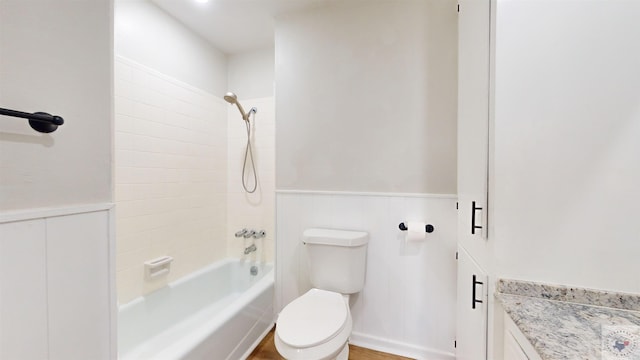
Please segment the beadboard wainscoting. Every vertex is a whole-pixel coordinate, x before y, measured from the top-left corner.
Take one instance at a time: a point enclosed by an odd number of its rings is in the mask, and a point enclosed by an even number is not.
[[[367,231],[369,236],[365,285],[363,291],[351,297],[353,323],[352,344],[419,359],[454,359],[456,280],[456,196],[450,195],[319,192],[281,190],[276,193],[277,230],[276,253],[276,311],[280,311],[284,306],[310,289],[307,256],[302,244],[302,234],[305,228],[320,227]],[[399,222],[424,221],[433,225],[436,229],[422,241],[406,243],[404,233],[398,229]]]
[[[67,208],[40,209],[0,214],[0,359],[116,359],[115,323],[116,307],[114,273],[114,252],[113,209],[111,204],[97,204]]]

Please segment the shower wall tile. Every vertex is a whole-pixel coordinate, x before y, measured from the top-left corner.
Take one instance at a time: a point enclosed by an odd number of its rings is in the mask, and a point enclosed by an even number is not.
[[[227,218],[227,103],[217,97],[124,58],[115,57],[115,181],[118,297],[121,304],[138,296],[143,295],[227,255]],[[164,255],[174,256],[171,272],[167,277],[151,281],[144,279],[143,261]]]
[[[456,196],[427,195],[423,196],[372,194],[280,192],[277,196],[277,225],[276,308],[279,312],[285,305],[311,288],[308,278],[308,262],[301,238],[304,229],[311,227],[325,227],[367,231],[369,235],[365,286],[361,292],[352,296],[351,307],[354,325],[352,343],[417,358],[453,359],[455,330],[456,270]],[[397,224],[409,221],[423,221],[435,225],[435,231],[419,242],[406,242]]]

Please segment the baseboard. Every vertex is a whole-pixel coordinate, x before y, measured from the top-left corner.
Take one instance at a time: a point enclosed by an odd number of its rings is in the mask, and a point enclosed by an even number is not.
[[[374,350],[421,360],[455,360],[455,354],[434,349],[420,347],[415,345],[382,338],[356,332],[352,332],[349,342],[354,345]]]

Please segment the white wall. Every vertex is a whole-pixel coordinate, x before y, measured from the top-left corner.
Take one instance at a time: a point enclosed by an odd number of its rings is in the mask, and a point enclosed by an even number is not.
[[[640,173],[640,66],[640,52],[635,44],[640,43],[640,28],[636,25],[640,12],[640,3],[625,1],[568,2],[498,1],[497,14],[494,147],[492,186],[496,273],[505,277],[629,292],[640,293],[640,250],[638,213]]]
[[[279,192],[277,196],[277,231],[278,235],[276,287],[276,308],[279,312],[286,304],[310,289],[306,251],[301,242],[304,229],[312,227],[324,227],[367,231],[369,236],[365,285],[362,292],[351,297],[351,308],[354,325],[350,342],[362,346],[421,359],[454,359],[456,270],[456,207],[455,196],[413,196],[368,194],[295,192]],[[407,244],[397,224],[408,221],[423,221],[433,224],[436,230],[423,241]]]
[[[38,133],[31,129],[26,120],[6,117],[0,118],[0,211],[103,202],[111,201],[111,106],[112,22],[111,2],[107,0],[87,1],[58,1],[54,2],[9,0],[0,2],[0,107],[30,112],[43,111],[64,117],[65,123],[56,132],[49,134]]]
[[[227,103],[217,97],[144,66],[118,56],[115,61],[115,193],[116,203],[118,300],[122,303],[152,291],[196,270],[226,255],[227,147]],[[143,262],[165,255],[173,256],[174,260],[169,276],[151,280],[145,279]]]
[[[234,92],[245,99],[272,97],[274,93],[275,61],[275,52],[274,48],[267,48],[228,56],[228,90]]]
[[[448,0],[416,1],[335,2],[319,8],[284,16],[276,23],[277,143],[277,188],[282,189],[299,189],[420,193],[456,193],[456,6]]]
[[[146,0],[117,0],[115,4],[115,53],[145,65],[162,73],[208,92],[222,96],[226,91],[227,76],[226,63],[226,56],[203,39],[196,35],[155,5]]]

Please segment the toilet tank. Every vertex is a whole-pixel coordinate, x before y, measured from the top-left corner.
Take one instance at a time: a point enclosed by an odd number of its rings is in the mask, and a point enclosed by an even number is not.
[[[304,231],[303,236],[303,242],[307,250],[309,261],[310,280],[313,287],[345,294],[356,293],[362,290],[364,284],[366,265],[366,252],[368,240],[368,233],[360,231],[312,228]]]

